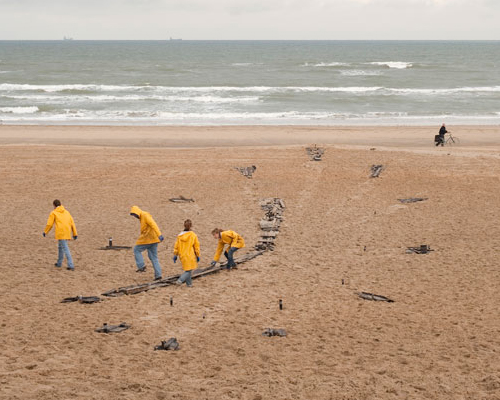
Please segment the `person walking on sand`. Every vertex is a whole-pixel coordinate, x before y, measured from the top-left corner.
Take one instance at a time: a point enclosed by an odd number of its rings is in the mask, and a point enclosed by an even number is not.
[[[147,250],[149,259],[151,260],[154,270],[155,280],[160,280],[162,277],[162,272],[157,253],[158,247],[158,243],[163,241],[164,239],[156,223],[153,219],[150,213],[142,210],[136,206],[131,206],[130,215],[140,220],[140,235],[133,250],[138,272],[144,272],[146,269],[144,259],[141,253]]]
[[[192,226],[192,221],[188,218],[184,223],[184,230],[178,234],[174,247],[174,254],[173,261],[175,264],[179,256],[184,271],[176,282],[177,285],[181,285],[185,282],[188,287],[192,287],[192,281],[191,277],[192,271],[197,268],[197,264],[200,259],[200,247],[197,235],[191,230]]]
[[[226,269],[229,270],[232,268],[237,268],[233,258],[234,253],[241,248],[245,247],[245,243],[243,237],[237,233],[233,231],[229,230],[224,231],[219,228],[215,228],[212,232],[213,237],[218,240],[218,244],[216,252],[214,256],[214,260],[212,261],[211,266],[215,266],[219,259],[223,251],[225,256],[227,259],[227,264]],[[224,248],[227,243],[229,245],[227,251],[224,251]]]
[[[74,269],[74,263],[69,249],[68,242],[73,236],[73,240],[77,240],[77,230],[73,219],[70,213],[61,204],[60,200],[56,199],[53,203],[54,210],[50,214],[43,234],[43,238],[47,235],[55,223],[55,239],[58,240],[58,257],[57,261],[54,265],[59,268],[62,266],[64,256],[66,256],[67,262],[67,269],[73,271]]]

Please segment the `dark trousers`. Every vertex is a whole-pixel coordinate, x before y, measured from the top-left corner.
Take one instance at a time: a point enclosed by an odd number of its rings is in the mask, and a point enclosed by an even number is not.
[[[224,252],[224,254],[227,259],[227,264],[226,269],[230,269],[236,267],[236,263],[234,261],[233,254],[240,248],[235,247],[231,247],[228,251]]]

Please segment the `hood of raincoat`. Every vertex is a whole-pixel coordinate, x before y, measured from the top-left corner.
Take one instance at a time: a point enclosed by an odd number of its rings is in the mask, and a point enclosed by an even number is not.
[[[140,217],[142,213],[142,210],[137,206],[132,206],[130,212],[130,214],[135,214],[139,216]]]

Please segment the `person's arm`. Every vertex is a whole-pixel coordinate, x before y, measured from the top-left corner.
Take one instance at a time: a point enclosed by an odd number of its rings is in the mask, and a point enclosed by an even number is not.
[[[73,237],[77,237],[78,236],[76,228],[76,226],[72,217],[71,218],[71,228],[73,233]]]
[[[51,212],[48,218],[46,226],[44,230],[45,235],[46,234],[49,233],[49,232],[52,228],[55,221],[55,216],[54,212]]]
[[[179,254],[179,238],[177,237],[174,247],[174,256],[178,256]]]
[[[199,259],[200,255],[200,246],[199,241],[197,236],[195,236],[194,249],[195,254]]]
[[[156,223],[150,215],[146,215],[146,223],[154,230],[158,237],[162,236],[161,235],[161,232],[158,227]]]
[[[216,252],[214,256],[214,261],[218,262],[221,255],[223,251],[224,247],[224,243],[221,238],[220,240],[219,238],[218,245]]]

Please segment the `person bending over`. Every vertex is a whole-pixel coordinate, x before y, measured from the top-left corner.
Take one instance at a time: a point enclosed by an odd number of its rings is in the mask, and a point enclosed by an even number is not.
[[[438,145],[444,146],[445,138],[445,134],[449,132],[446,129],[445,123],[443,123],[439,131],[439,134],[435,136],[435,138],[436,146],[440,146]]]
[[[232,268],[237,268],[233,258],[234,253],[241,248],[245,247],[245,243],[243,237],[237,233],[233,231],[229,230],[224,231],[219,228],[215,228],[212,232],[213,237],[218,240],[218,244],[214,259],[210,265],[215,266],[219,259],[223,251],[226,258],[227,258],[227,264],[226,268],[229,270]],[[227,243],[228,247],[226,252],[224,248]]]

